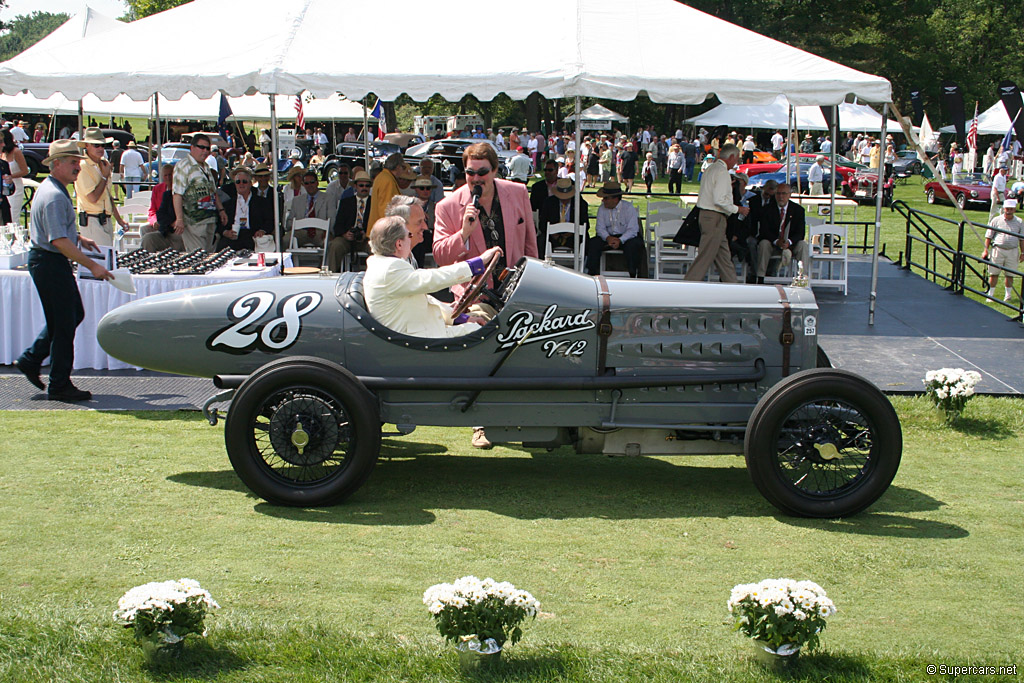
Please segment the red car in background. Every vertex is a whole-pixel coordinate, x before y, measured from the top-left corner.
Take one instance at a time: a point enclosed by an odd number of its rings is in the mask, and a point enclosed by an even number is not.
[[[786,164],[786,157],[779,161],[744,164],[737,165],[736,172],[745,174],[749,178],[762,173],[773,173],[783,170]],[[843,165],[840,161],[837,165],[837,172],[844,182],[855,172],[855,168]],[[818,155],[814,154],[801,153],[794,159],[794,163],[805,162],[813,162]],[[826,160],[825,169],[828,170],[829,166],[826,154]]]
[[[945,183],[953,195],[955,201],[961,209],[965,209],[970,204],[980,204],[982,208],[988,208],[991,200],[991,178],[986,173],[960,173],[952,176],[952,180]],[[924,186],[927,201],[930,205],[938,202],[949,203],[949,199],[938,180],[933,180]]]

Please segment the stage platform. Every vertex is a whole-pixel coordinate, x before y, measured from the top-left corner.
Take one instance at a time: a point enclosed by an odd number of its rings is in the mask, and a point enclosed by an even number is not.
[[[850,264],[849,293],[846,297],[831,290],[816,291],[819,304],[819,341],[836,367],[846,368],[866,377],[886,393],[920,393],[923,389],[922,379],[928,370],[944,367],[960,367],[978,370],[984,378],[977,388],[980,394],[1024,395],[1024,326],[1007,319],[1007,315],[965,297],[952,295],[919,276],[908,273],[885,259],[880,265],[875,326],[867,325],[871,267],[868,257],[854,257]],[[92,409],[105,410],[196,410],[216,391],[210,380],[131,370],[78,370],[72,375],[77,385],[94,393],[94,400],[85,404],[64,404],[45,400],[45,394],[36,390],[12,366],[0,366],[0,410]]]

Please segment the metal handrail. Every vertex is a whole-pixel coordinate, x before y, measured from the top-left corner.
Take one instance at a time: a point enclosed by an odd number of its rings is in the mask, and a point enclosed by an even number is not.
[[[949,284],[944,288],[951,293],[961,295],[968,291],[1002,307],[1009,308],[1014,314],[1011,319],[1024,323],[1024,304],[1018,291],[1018,304],[1013,304],[994,297],[995,288],[987,288],[988,279],[985,267],[995,265],[990,261],[965,250],[965,228],[970,227],[977,236],[976,228],[1007,234],[1015,234],[1008,231],[971,221],[957,221],[913,208],[901,200],[892,203],[892,209],[904,217],[906,221],[905,238],[905,253],[900,266],[906,270],[917,268],[936,283],[940,280]],[[955,246],[935,230],[927,219],[957,226],[957,238]],[[924,245],[925,255],[923,264],[913,260],[913,246],[919,243]],[[1006,274],[1024,279],[1024,271],[1003,268]],[[982,282],[981,288],[976,288],[968,284],[970,274],[976,277]],[[951,266],[949,275],[938,269],[940,259]]]

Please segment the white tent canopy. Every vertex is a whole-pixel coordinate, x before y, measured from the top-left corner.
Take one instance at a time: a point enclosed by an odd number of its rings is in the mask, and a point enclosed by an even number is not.
[[[580,117],[583,122],[598,122],[629,123],[629,118],[599,104],[596,104],[582,111]],[[576,118],[574,113],[564,118],[565,122],[574,122]]]
[[[420,0],[387,0],[363,5],[333,0],[254,0],[240,13],[234,3],[217,0],[198,0],[40,55],[14,57],[0,67],[0,92],[28,91],[43,98],[59,92],[74,100],[91,93],[107,101],[122,93],[141,101],[157,92],[176,100],[190,92],[207,99],[222,91],[230,95],[262,93],[295,94],[307,90],[322,99],[338,92],[357,102],[371,92],[390,102],[403,92],[420,102],[436,93],[453,101],[468,93],[486,101],[503,92],[518,100],[535,91],[548,98],[583,96],[629,101],[643,91],[656,103],[700,104],[712,93],[728,104],[767,104],[783,93],[792,104],[838,104],[849,94],[874,103],[891,101],[891,86],[886,79],[851,69],[734,25],[672,0],[642,0],[626,6],[619,0],[524,0],[517,4],[517,16],[544,16],[548,24],[569,27],[569,34],[544,50],[485,49],[454,58],[447,50],[420,51],[413,60],[401,50],[383,50],[374,31],[346,31],[343,51],[335,41],[324,39],[325,27],[370,26],[382,16],[416,16],[419,35],[477,35],[480,27],[506,21],[506,8],[499,3],[482,4],[475,0],[450,0],[442,12],[424,12]],[[681,75],[675,60],[665,58],[663,43],[650,39],[649,26],[686,26],[693,76]],[[233,34],[247,37],[242,41],[206,41],[201,49],[165,51],[154,47],[188,39],[196,26],[230,26]],[[771,78],[750,69],[748,54],[756,54],[781,77]],[[111,45],[145,45],[148,49],[127,51],[123,58],[112,58]]]
[[[978,135],[1005,135],[1012,123],[1003,104],[1000,99],[993,105],[978,115]],[[942,133],[955,133],[955,126],[949,125],[938,129]],[[965,125],[965,130],[970,127],[972,119],[968,118]],[[1024,95],[1022,95],[1022,104],[1024,104]]]
[[[0,112],[58,115],[78,115],[78,102],[57,93],[46,98],[38,98],[28,93],[22,93],[15,95],[0,95]],[[161,118],[173,120],[218,120],[220,97],[200,98],[189,92],[182,99],[173,101],[161,96],[159,102]],[[363,122],[362,105],[335,94],[325,99],[304,99],[304,117],[311,121]],[[94,95],[87,95],[81,100],[84,114],[105,118],[111,116],[119,117],[150,118],[154,112],[151,100],[135,101],[122,94],[107,103]],[[234,119],[250,121],[270,119],[270,105],[267,96],[252,95],[228,98]],[[275,100],[279,120],[290,121],[296,118],[293,96],[278,95]],[[376,117],[369,116],[371,120],[376,121]]]
[[[125,26],[125,23],[95,10],[86,5],[67,21],[29,48],[17,56],[21,58],[27,57],[34,58],[46,55],[59,46],[83,39],[97,36],[116,28]]]
[[[788,112],[789,105],[785,97],[780,96],[772,104],[765,106],[720,105],[700,115],[687,120],[691,125],[706,126],[726,125],[738,128],[787,129]],[[839,123],[842,131],[880,131],[882,117],[877,111],[866,105],[854,103],[841,103],[839,107]],[[798,130],[828,130],[828,126],[818,106],[797,106],[795,110],[797,119],[796,126]],[[890,119],[887,124],[888,130],[899,130],[899,123]]]

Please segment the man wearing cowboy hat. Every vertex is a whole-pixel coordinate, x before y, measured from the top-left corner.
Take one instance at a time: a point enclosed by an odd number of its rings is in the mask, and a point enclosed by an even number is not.
[[[369,227],[368,220],[377,197],[371,197],[372,179],[361,167],[355,173],[352,183],[355,194],[342,198],[339,202],[334,223],[331,227],[332,238],[329,244],[327,261],[332,272],[339,272],[349,254],[355,251],[368,251],[366,232]]]
[[[46,322],[39,336],[13,363],[39,389],[47,388],[39,376],[41,365],[49,357],[51,362],[48,399],[64,401],[83,401],[91,399],[91,393],[74,387],[70,378],[73,367],[75,330],[85,315],[80,293],[69,263],[70,258],[98,279],[113,279],[113,274],[83,253],[80,247],[90,250],[98,249],[95,241],[78,235],[74,206],[65,185],[76,181],[80,171],[80,162],[85,158],[74,141],[60,140],[49,145],[49,154],[42,162],[50,167],[50,175],[41,182],[33,198],[30,225],[32,247],[29,256],[29,271],[39,296]]]
[[[573,223],[575,218],[575,182],[569,178],[561,178],[556,181],[551,196],[546,197],[539,213],[538,229],[541,240],[547,233],[548,225],[559,223]],[[548,237],[552,247],[572,249],[572,234],[562,233]],[[589,239],[589,218],[584,212],[583,223],[585,227],[583,234]],[[538,251],[542,250],[539,243]]]
[[[597,192],[597,196],[602,199],[602,204],[598,211],[595,228],[596,236],[588,239],[586,251],[586,269],[588,274],[597,276],[600,272],[601,253],[610,249],[619,249],[624,252],[630,277],[634,278],[638,276],[640,265],[645,255],[644,243],[640,233],[639,217],[636,208],[629,202],[622,202],[622,188],[615,180],[607,180]]]
[[[210,153],[211,145],[209,137],[199,132],[192,137],[189,154],[177,162],[173,178],[173,204],[175,212],[174,232],[181,235],[187,251],[203,250],[212,251],[214,234],[218,217],[223,224],[229,221],[217,193],[213,173],[205,162]]]
[[[75,187],[79,224],[82,235],[102,246],[113,246],[114,221],[124,229],[129,225],[120,216],[110,194],[110,185],[113,166],[105,159],[104,144],[112,142],[114,138],[105,138],[98,127],[88,127],[78,145],[85,149],[86,156],[75,181]]]

